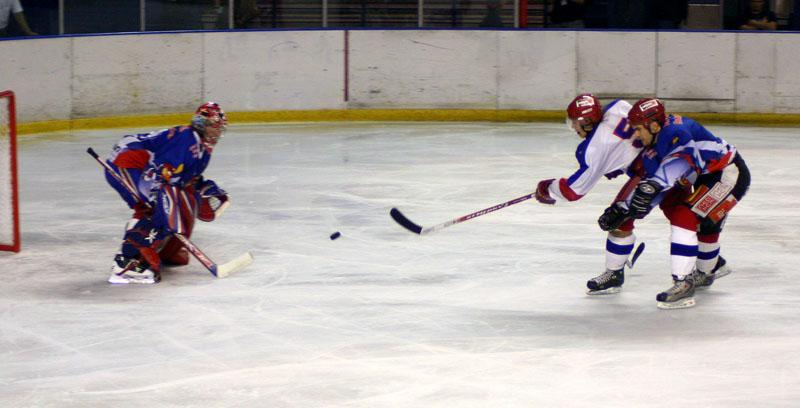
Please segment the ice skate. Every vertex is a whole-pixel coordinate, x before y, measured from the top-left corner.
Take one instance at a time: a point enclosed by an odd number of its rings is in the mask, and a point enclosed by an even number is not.
[[[719,256],[716,264],[713,270],[709,273],[704,273],[698,270],[695,271],[695,287],[698,289],[704,289],[712,285],[716,279],[726,276],[731,273],[731,269],[727,266],[724,257]]]
[[[160,281],[160,275],[147,268],[147,265],[139,262],[139,261],[124,257],[123,255],[117,255],[114,260],[111,270],[111,274],[108,280],[109,283],[116,284],[126,284],[130,283],[139,284],[153,284]]]
[[[586,293],[589,295],[600,295],[617,293],[621,291],[621,287],[624,282],[624,268],[617,270],[607,270],[602,274],[592,279],[587,282],[588,291]]]
[[[676,309],[693,307],[695,304],[694,296],[695,285],[693,276],[691,274],[679,280],[678,277],[673,274],[673,286],[665,291],[658,294],[657,297],[657,307],[663,309]]]

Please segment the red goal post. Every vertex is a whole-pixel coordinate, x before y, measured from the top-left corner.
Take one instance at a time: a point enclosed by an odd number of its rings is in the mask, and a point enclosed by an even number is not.
[[[0,96],[0,250],[19,252],[20,247],[17,160],[15,99],[13,91],[1,91]]]

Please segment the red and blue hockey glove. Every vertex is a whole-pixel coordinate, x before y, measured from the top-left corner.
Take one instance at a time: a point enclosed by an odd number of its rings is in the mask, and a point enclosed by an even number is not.
[[[200,195],[200,207],[198,215],[198,219],[205,222],[210,222],[216,219],[225,209],[229,200],[228,194],[222,189],[218,187],[214,181],[210,180],[202,180],[199,184],[198,190]]]
[[[549,193],[549,186],[553,183],[555,179],[546,179],[548,180],[543,180],[538,183],[535,193],[536,200],[543,204],[552,205],[556,204],[556,200],[551,197]]]

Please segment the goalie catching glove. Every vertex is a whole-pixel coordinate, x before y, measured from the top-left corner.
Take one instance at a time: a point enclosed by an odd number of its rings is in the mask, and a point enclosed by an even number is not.
[[[198,190],[200,197],[200,206],[197,218],[205,222],[209,222],[213,221],[222,214],[229,204],[229,198],[227,193],[222,189],[218,187],[214,181],[210,180],[201,180],[198,184]]]

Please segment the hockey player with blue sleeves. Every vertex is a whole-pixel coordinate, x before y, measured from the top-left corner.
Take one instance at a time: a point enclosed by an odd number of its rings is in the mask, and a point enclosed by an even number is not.
[[[656,295],[659,308],[682,308],[694,306],[694,288],[709,286],[715,279],[729,272],[724,259],[719,256],[719,237],[729,212],[746,193],[750,183],[749,169],[735,147],[710,132],[694,120],[676,115],[667,116],[662,102],[657,99],[643,99],[636,102],[628,113],[628,122],[635,132],[633,137],[645,146],[642,156],[642,179],[631,194],[610,206],[597,221],[603,230],[612,231],[631,219],[642,219],[658,204],[671,223],[671,270],[674,286]]]
[[[227,193],[210,180],[205,180],[202,175],[208,165],[214,148],[226,129],[227,119],[220,106],[212,101],[199,106],[189,126],[179,126],[146,134],[126,135],[114,146],[113,151],[107,162],[127,186],[123,185],[110,174],[106,174],[107,180],[134,211],[134,215],[127,225],[120,251],[115,255],[109,283],[138,283],[151,284],[159,281],[162,260],[166,263],[180,265],[189,263],[188,253],[178,240],[172,239],[173,234],[180,233],[188,238],[191,234],[195,218],[211,222],[215,217],[215,211],[228,200]],[[138,196],[133,196],[132,191],[138,192]]]

